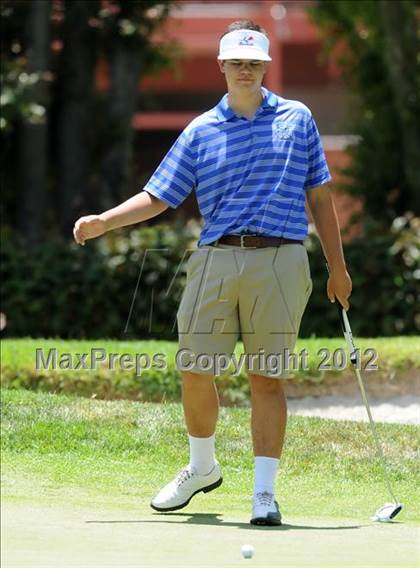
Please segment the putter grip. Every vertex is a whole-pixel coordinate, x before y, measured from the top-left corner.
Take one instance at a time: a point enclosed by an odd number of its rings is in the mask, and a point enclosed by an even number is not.
[[[346,312],[337,297],[335,297],[335,302],[336,308],[338,312],[340,324],[348,347],[350,356],[350,360],[353,365],[357,365],[357,350],[353,340],[352,333]],[[327,262],[326,267],[329,274],[329,267]]]
[[[343,307],[340,303],[336,297],[336,299],[335,304],[337,309],[341,326],[343,333],[347,332],[346,331],[345,324],[343,317]]]
[[[335,305],[336,305],[341,324],[341,329],[342,327],[343,332],[346,331],[346,327],[344,323],[343,314],[343,309],[344,309],[336,295],[335,300]],[[330,267],[328,266],[328,262],[326,262],[325,265],[327,268],[328,275],[330,272]]]
[[[335,297],[335,303],[337,311],[338,311],[339,317],[340,322],[343,333],[347,332],[346,331],[346,328],[345,323],[343,318],[343,314],[342,312],[344,308],[343,307],[339,301],[337,297]],[[328,263],[326,263],[326,266],[328,274],[330,273]]]

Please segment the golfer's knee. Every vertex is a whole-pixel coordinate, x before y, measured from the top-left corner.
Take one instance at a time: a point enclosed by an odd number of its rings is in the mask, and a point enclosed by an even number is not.
[[[265,394],[282,393],[283,389],[282,380],[278,379],[256,374],[249,374],[249,378],[250,382],[251,390],[254,394]]]
[[[213,383],[214,379],[213,375],[209,375],[197,373],[187,372],[181,372],[182,380],[182,384],[184,389],[198,390],[206,388]]]

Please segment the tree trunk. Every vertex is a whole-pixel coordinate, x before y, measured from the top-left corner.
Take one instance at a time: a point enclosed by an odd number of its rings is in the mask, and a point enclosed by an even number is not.
[[[60,102],[57,125],[58,155],[58,207],[60,228],[63,236],[69,236],[75,220],[82,210],[85,197],[89,190],[89,176],[92,141],[94,72],[96,55],[94,30],[88,25],[88,19],[97,12],[97,2],[87,2],[83,0],[66,0],[65,7],[64,42],[58,88]]]
[[[38,105],[38,109],[45,109],[45,115],[38,114],[36,121],[27,118],[23,118],[19,133],[20,173],[21,186],[18,215],[18,226],[20,232],[30,244],[41,241],[43,232],[44,216],[48,178],[47,171],[47,100],[48,90],[43,75],[47,70],[49,61],[50,15],[51,2],[47,0],[32,0],[29,8],[25,31],[27,48],[27,74],[37,73],[41,77],[33,86],[31,101],[33,105]]]
[[[420,140],[419,105],[418,81],[419,67],[416,57],[419,51],[419,43],[416,36],[416,21],[415,10],[406,2],[381,0],[381,12],[385,35],[385,55],[401,127],[404,177],[406,187],[401,188],[400,200],[403,211],[409,208],[420,211],[420,178],[418,171]]]
[[[129,196],[127,186],[130,179],[130,169],[132,157],[133,132],[132,121],[137,106],[138,86],[142,65],[141,50],[138,46],[127,45],[122,39],[118,38],[110,52],[110,75],[111,83],[108,95],[108,118],[109,122],[108,129],[109,141],[101,162],[101,183],[105,207],[112,207]]]

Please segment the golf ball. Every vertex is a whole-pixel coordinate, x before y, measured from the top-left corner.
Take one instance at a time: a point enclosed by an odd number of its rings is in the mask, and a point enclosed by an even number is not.
[[[246,544],[242,546],[241,551],[243,557],[249,559],[247,558],[252,558],[254,554],[254,548],[252,545]]]

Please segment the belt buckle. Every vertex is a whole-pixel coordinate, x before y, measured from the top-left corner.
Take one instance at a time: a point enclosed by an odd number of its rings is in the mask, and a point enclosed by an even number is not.
[[[240,247],[242,248],[255,249],[258,247],[252,246],[246,246],[245,242],[244,244],[244,239],[248,236],[253,236],[251,235],[241,234],[240,237]]]

